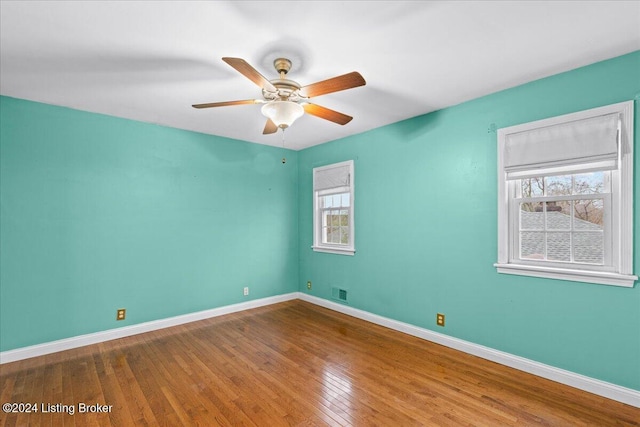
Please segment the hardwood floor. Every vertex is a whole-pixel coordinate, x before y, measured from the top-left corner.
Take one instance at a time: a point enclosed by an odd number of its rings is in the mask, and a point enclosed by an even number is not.
[[[304,302],[297,300],[260,308],[0,366],[1,402],[37,403],[38,413],[0,413],[0,426],[112,426],[321,425],[397,426],[418,425],[449,426],[581,426],[640,426],[640,409],[600,397]],[[79,412],[81,404],[111,405],[111,412]],[[57,409],[65,412],[43,413],[42,409]]]

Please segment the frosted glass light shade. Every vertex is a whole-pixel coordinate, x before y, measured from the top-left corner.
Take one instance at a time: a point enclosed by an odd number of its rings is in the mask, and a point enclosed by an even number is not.
[[[285,101],[277,100],[269,102],[263,106],[261,110],[263,115],[267,117],[277,126],[281,128],[285,128],[291,126],[295,120],[304,114],[304,108],[297,103],[290,101]]]

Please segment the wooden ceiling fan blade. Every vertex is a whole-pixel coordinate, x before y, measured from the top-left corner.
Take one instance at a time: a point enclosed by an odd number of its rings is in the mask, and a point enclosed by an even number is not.
[[[356,71],[339,76],[302,87],[299,91],[299,95],[306,97],[313,97],[335,92],[357,87],[365,85],[366,83],[365,79]]]
[[[192,105],[192,107],[199,109],[217,107],[240,105],[253,104],[260,103],[261,101],[253,99],[249,100],[228,101],[210,103],[196,104]]]
[[[302,105],[306,113],[342,125],[349,123],[353,118],[353,117],[344,114],[319,105],[307,103]]]
[[[253,67],[241,58],[224,57],[221,59],[263,89],[269,92],[277,92],[277,88],[267,79],[262,75]]]
[[[272,134],[277,132],[278,128],[274,122],[270,119],[267,119],[264,130],[263,129],[263,134]]]

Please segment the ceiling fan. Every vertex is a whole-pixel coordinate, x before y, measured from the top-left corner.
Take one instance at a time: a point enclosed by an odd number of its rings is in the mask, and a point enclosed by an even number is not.
[[[309,98],[366,85],[364,78],[356,71],[304,86],[292,80],[286,79],[287,74],[291,68],[292,64],[290,60],[285,58],[279,58],[274,61],[274,66],[279,75],[278,79],[268,80],[253,67],[242,59],[238,58],[225,57],[221,59],[261,88],[263,99],[255,99],[197,104],[192,105],[196,109],[249,104],[264,104],[261,111],[268,118],[262,134],[271,134],[276,132],[279,128],[284,129],[290,126],[294,121],[305,113],[342,125],[346,124],[352,120],[351,116],[309,102]]]

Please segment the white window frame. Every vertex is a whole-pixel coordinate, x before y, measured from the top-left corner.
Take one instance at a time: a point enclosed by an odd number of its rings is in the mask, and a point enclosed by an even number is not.
[[[548,278],[627,287],[633,287],[638,277],[632,273],[633,263],[633,149],[634,142],[633,127],[633,100],[620,103],[505,128],[498,129],[498,260],[494,265],[499,273]],[[514,208],[519,180],[508,180],[505,168],[505,148],[508,135],[600,116],[613,113],[619,114],[620,124],[618,131],[618,151],[617,168],[610,171],[611,187],[611,218],[607,219],[610,223],[610,253],[605,266],[584,266],[577,263],[560,264],[548,262],[523,262],[519,257],[518,238],[513,235],[519,231],[518,209]],[[565,174],[574,173],[569,166]]]
[[[354,163],[353,159],[343,162],[331,164],[313,169],[313,180],[314,184],[313,195],[313,208],[314,216],[313,220],[314,234],[314,240],[312,249],[317,252],[321,252],[345,255],[355,255],[355,229],[354,225],[355,201],[355,186]],[[348,192],[350,200],[349,213],[349,245],[325,243],[322,242],[322,219],[319,198],[331,194],[344,193]],[[346,183],[343,183],[330,188],[316,189],[316,178],[317,174],[330,169],[341,168],[348,167],[348,178]]]

